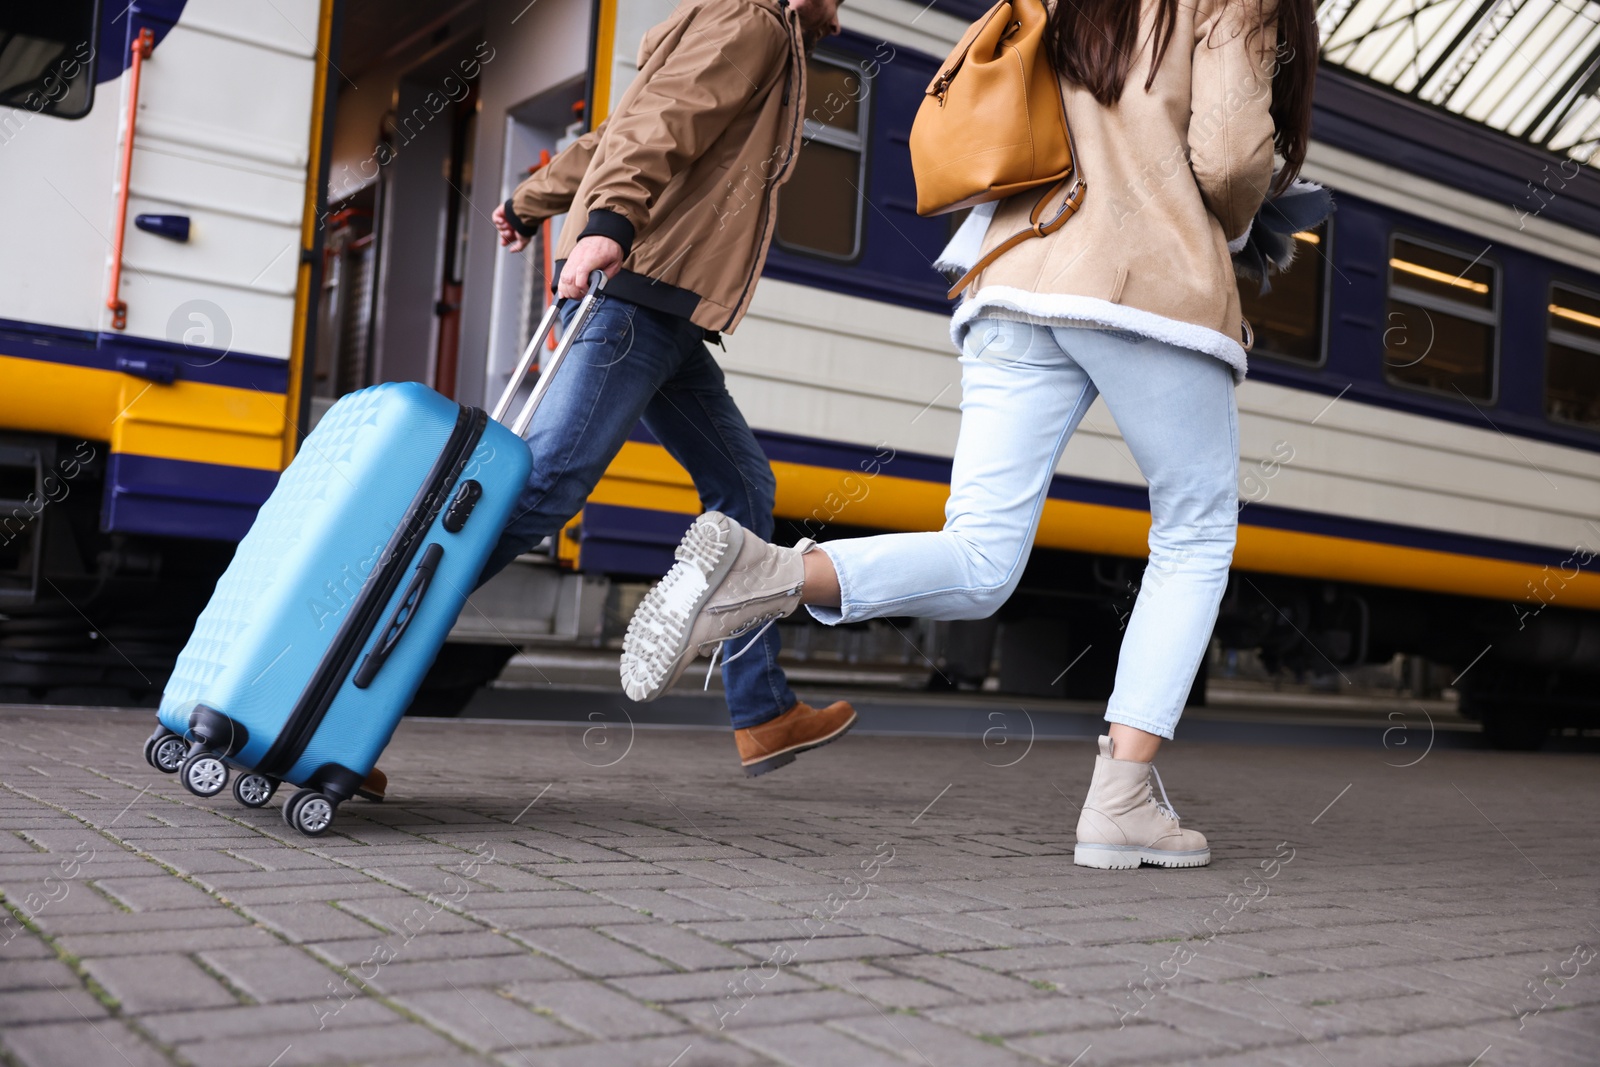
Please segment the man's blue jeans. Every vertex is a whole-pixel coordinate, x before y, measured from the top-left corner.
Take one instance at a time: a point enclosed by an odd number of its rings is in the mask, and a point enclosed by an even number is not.
[[[707,348],[701,328],[680,317],[601,295],[536,415],[528,438],[533,470],[504,533],[486,563],[480,584],[547,536],[556,535],[579,510],[639,420],[691,476],[705,509],[721,511],[766,541],[772,539],[775,480],[764,453],[727,390],[724,375]],[[780,645],[777,627],[768,627],[756,646],[722,668],[732,726],[743,729],[769,720],[791,708],[797,700],[777,662]],[[568,327],[579,302],[566,300],[561,310],[563,331]],[[748,641],[730,641],[723,653],[731,657],[744,650]]]

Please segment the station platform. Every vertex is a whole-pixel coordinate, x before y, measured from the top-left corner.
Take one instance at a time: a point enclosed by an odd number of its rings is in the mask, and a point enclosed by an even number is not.
[[[10,914],[0,941],[0,1044],[10,1065],[239,1067],[319,1064],[711,1067],[761,1064],[958,1067],[1147,1064],[1431,1065],[1592,1064],[1600,1041],[1600,858],[1595,857],[1596,753],[1579,744],[1531,755],[1479,750],[1464,730],[1424,750],[1415,719],[1404,747],[1379,715],[1342,740],[1282,709],[1258,708],[1256,725],[1171,744],[1157,762],[1184,823],[1208,833],[1215,858],[1207,869],[1104,872],[1072,865],[1073,829],[1092,765],[1091,719],[1080,736],[997,737],[963,726],[942,736],[866,728],[761,779],[743,778],[724,729],[584,717],[617,698],[567,689],[570,724],[507,719],[405,720],[383,762],[392,783],[385,803],[349,802],[329,836],[309,840],[286,828],[277,810],[195,798],[140,758],[150,711],[0,707],[0,885]]]

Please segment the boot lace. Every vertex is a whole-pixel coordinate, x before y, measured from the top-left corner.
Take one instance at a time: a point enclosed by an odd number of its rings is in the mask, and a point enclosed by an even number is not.
[[[730,635],[719,642],[713,651],[703,687],[707,691],[719,657],[728,642],[741,637],[757,622],[764,623],[752,635],[746,646],[732,655],[723,658],[723,666],[738,659],[755,646],[761,635],[781,617],[781,613],[775,613],[763,619],[754,620],[740,631]]]
[[[1150,768],[1156,787],[1160,793],[1160,800],[1156,805],[1158,810],[1161,814],[1175,822],[1179,822],[1179,817],[1172,805],[1166,793],[1160,775],[1152,763]]]

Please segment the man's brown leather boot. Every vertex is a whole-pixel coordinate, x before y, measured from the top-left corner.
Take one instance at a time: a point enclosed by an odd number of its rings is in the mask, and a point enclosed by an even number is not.
[[[357,795],[371,801],[380,802],[384,799],[387,783],[387,776],[382,770],[374,766],[368,776],[357,789]]]
[[[752,727],[735,730],[735,741],[747,776],[758,776],[793,762],[797,754],[826,744],[847,732],[855,723],[857,715],[848,702],[840,701],[819,710],[801,702],[773,719]]]

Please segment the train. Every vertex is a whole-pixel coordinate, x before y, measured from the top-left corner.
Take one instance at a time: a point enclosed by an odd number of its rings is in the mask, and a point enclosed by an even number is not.
[[[488,215],[526,173],[609,113],[633,74],[638,41],[673,8],[667,0],[279,0],[263,5],[214,0],[63,0],[7,15],[0,60],[0,580],[0,701],[150,704],[234,545],[321,413],[343,394],[383,380],[419,380],[463,402],[484,404],[503,389],[548,297],[555,218],[520,257],[498,249]],[[1437,664],[1496,746],[1537,747],[1551,728],[1600,724],[1600,185],[1581,137],[1557,151],[1382,74],[1329,22],[1305,175],[1334,191],[1336,214],[1297,239],[1295,264],[1269,286],[1240,282],[1255,339],[1239,391],[1241,528],[1215,646],[1255,652],[1268,667],[1345,679],[1350,669],[1408,654]],[[852,0],[809,62],[806,136],[750,314],[717,356],[777,475],[780,537],[827,537],[941,526],[961,400],[946,284],[931,264],[953,230],[950,217],[918,217],[906,138],[941,58],[986,6],[978,0]],[[1062,456],[1022,585],[994,621],[893,628],[894,655],[940,687],[1103,699],[1142,571],[1150,516],[1144,481],[1101,401]],[[520,648],[608,645],[700,506],[686,473],[639,427],[569,528],[475,593],[420,697],[455,711]],[[884,646],[791,619],[785,643],[800,653]],[[1573,89],[1546,126],[1594,101]]]

